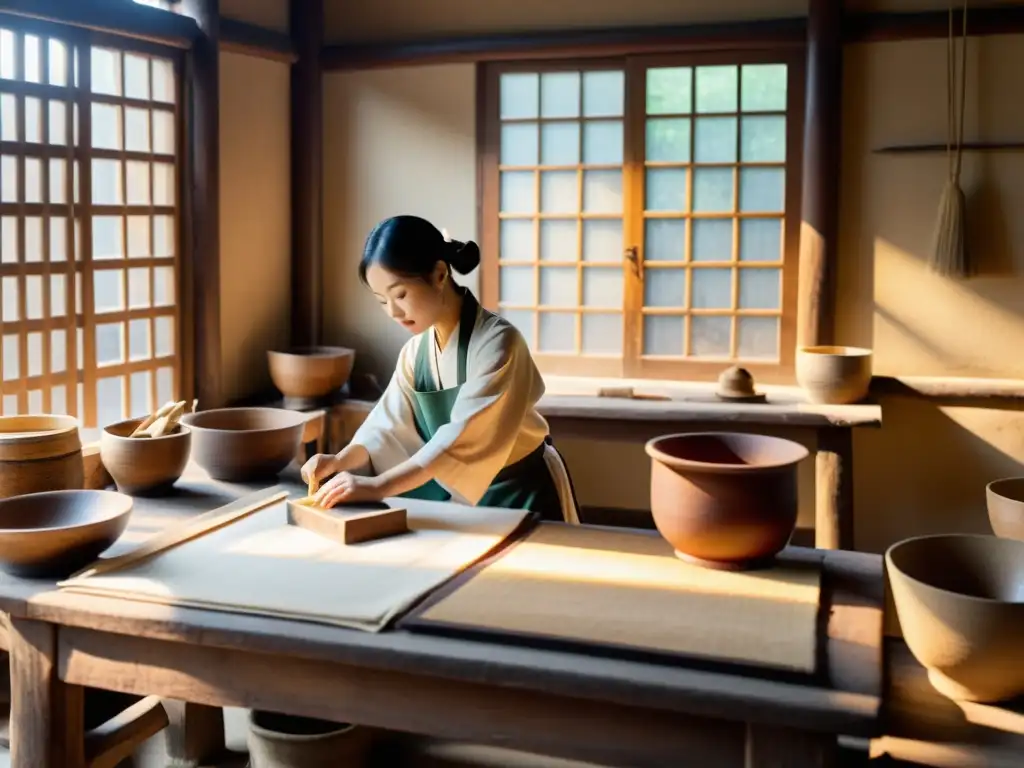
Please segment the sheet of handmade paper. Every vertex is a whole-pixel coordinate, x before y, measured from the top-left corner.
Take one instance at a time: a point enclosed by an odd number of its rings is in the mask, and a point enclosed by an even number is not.
[[[666,653],[809,673],[815,668],[820,587],[819,562],[791,562],[783,554],[773,568],[747,572],[714,571],[681,561],[661,537],[635,531],[541,524],[525,539],[509,549],[412,621],[527,636]]]
[[[220,529],[178,545],[145,560],[111,571],[66,581],[60,587],[80,592],[169,604],[298,619],[376,631],[418,599],[498,546],[521,524],[527,513],[521,510],[469,507],[456,504],[391,498],[391,506],[405,506],[411,533],[346,547],[304,529],[287,525],[287,505],[282,501]]]

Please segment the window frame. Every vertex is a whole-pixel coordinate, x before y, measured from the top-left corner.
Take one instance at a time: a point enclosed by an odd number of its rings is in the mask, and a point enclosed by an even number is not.
[[[625,72],[623,185],[623,343],[621,356],[591,356],[532,352],[540,370],[547,374],[609,378],[666,379],[712,381],[727,367],[740,364],[761,381],[772,383],[792,383],[794,376],[797,328],[806,57],[803,46],[773,46],[726,48],[606,57],[488,62],[478,66],[477,122],[478,211],[482,260],[480,273],[481,301],[486,308],[497,311],[499,302],[500,184],[500,78],[505,73],[528,72],[589,71],[612,68]],[[646,69],[650,67],[767,64],[787,64],[785,189],[779,319],[779,360],[772,362],[740,361],[723,358],[695,359],[669,359],[641,355],[644,281],[643,202],[645,173],[644,153]],[[637,267],[625,256],[631,245],[637,248]],[[578,318],[588,310],[575,307],[568,310]],[[695,167],[692,150],[687,168]],[[691,219],[691,210],[678,217]],[[743,166],[738,156],[733,168]],[[737,104],[737,118],[743,114]],[[687,183],[692,187],[692,172]]]
[[[185,204],[185,186],[189,167],[187,154],[186,51],[172,46],[53,21],[2,14],[0,26],[14,31],[23,42],[25,34],[57,39],[67,46],[66,86],[48,84],[49,46],[40,46],[41,83],[27,83],[23,76],[23,55],[16,57],[16,80],[3,80],[2,90],[18,97],[18,141],[3,143],[4,154],[18,158],[18,202],[2,204],[18,222],[18,261],[4,263],[2,273],[19,278],[19,319],[2,322],[3,335],[18,334],[20,378],[0,382],[3,395],[17,395],[18,413],[29,413],[28,391],[42,389],[42,412],[52,412],[51,388],[65,385],[65,411],[79,420],[83,428],[100,427],[97,381],[111,375],[122,379],[121,405],[123,418],[145,415],[131,413],[131,374],[150,371],[148,401],[157,408],[157,370],[170,367],[172,374],[172,398],[190,397],[192,392],[186,335],[190,333],[185,310],[190,292],[184,278],[191,258],[186,234],[190,214]],[[92,228],[95,215],[111,215],[121,219],[122,258],[102,259],[99,263],[122,273],[122,309],[98,315],[101,320],[121,324],[122,362],[100,366],[96,358],[97,315],[92,287],[97,268],[93,256]],[[134,53],[170,61],[174,72],[174,103],[134,99],[125,95],[96,94],[91,91],[91,47],[115,49],[120,55],[121,90],[124,85],[124,55]],[[38,207],[44,222],[42,246],[45,255],[36,268],[26,261],[25,238],[24,159],[39,158],[44,162],[39,181],[44,193]],[[156,242],[153,220],[164,208],[171,209],[173,254],[168,256],[129,257],[127,231],[129,216],[148,216],[150,247]],[[156,205],[154,163],[169,160],[153,146],[155,128],[151,111],[156,108],[172,112],[174,124],[173,195],[172,205]],[[121,202],[109,205],[92,202],[91,164],[94,157],[120,161]],[[98,102],[120,107],[121,149],[104,149],[92,147],[92,106]],[[149,110],[149,150],[142,152],[128,150],[124,133],[126,105]],[[137,160],[148,164],[149,203],[128,203],[126,160]],[[38,273],[44,277],[42,318],[26,318],[25,275]],[[51,262],[49,218],[66,209],[65,262]],[[149,269],[149,307],[130,307],[130,267]],[[39,145],[25,140],[24,100],[29,95],[42,101]],[[50,144],[47,102],[62,101],[65,105],[65,145]],[[148,358],[132,360],[129,320],[148,319]],[[50,201],[49,158],[66,159],[63,204]],[[155,320],[160,316],[171,316],[174,336],[172,355],[157,356]],[[66,274],[64,316],[52,317],[49,276],[61,272]],[[156,267],[172,267],[173,304],[156,305]],[[28,377],[28,333],[42,330],[42,365],[40,375]],[[50,331],[65,329],[65,370],[52,372]],[[86,54],[78,59],[78,85],[73,80],[76,49]],[[77,331],[82,328],[82,350],[78,349]],[[77,111],[77,144],[74,139],[75,107]],[[79,383],[83,390],[81,404],[76,391]],[[81,307],[76,306],[79,289],[82,297]]]

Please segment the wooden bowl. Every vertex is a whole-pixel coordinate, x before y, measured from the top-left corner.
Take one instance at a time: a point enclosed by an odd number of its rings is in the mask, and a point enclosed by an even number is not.
[[[657,530],[674,547],[679,558],[709,567],[734,570],[767,566],[790,539],[797,522],[797,466],[809,453],[805,447],[792,441],[763,435],[721,432],[666,435],[649,441],[645,450],[652,460],[651,487],[651,510]]]
[[[992,528],[996,536],[1024,541],[1024,477],[999,479],[986,485],[986,497],[988,516]]]
[[[75,418],[63,415],[0,416],[0,498],[53,490],[82,489],[84,482],[84,471],[78,423]]]
[[[191,453],[191,431],[189,427],[179,424],[175,432],[158,438],[131,438],[130,436],[143,419],[133,419],[108,426],[103,431],[100,442],[100,456],[104,467],[113,479],[120,492],[133,495],[158,495],[169,491],[185,470]]]
[[[286,398],[309,399],[322,397],[341,388],[348,380],[355,360],[355,351],[350,348],[321,346],[281,351],[267,351],[270,376],[274,384]]]
[[[820,404],[849,404],[863,400],[868,394],[872,373],[872,350],[863,348],[839,346],[813,346],[798,349],[796,359],[796,380],[805,391],[810,402]]]
[[[1024,665],[1021,661],[1021,649],[1024,645],[1024,542],[984,535],[948,534],[912,538],[890,546],[885,558],[891,589],[904,638],[912,654],[928,671],[930,682],[940,693],[954,699],[983,702],[1001,701],[1024,693]]]
[[[284,409],[255,407],[214,409],[185,415],[182,420],[192,431],[192,458],[214,479],[229,482],[243,482],[274,478],[297,457],[306,418],[303,413]]]
[[[127,526],[133,505],[132,497],[117,492],[80,489],[29,494],[0,500],[0,569],[23,578],[63,578],[88,565],[119,538]]]

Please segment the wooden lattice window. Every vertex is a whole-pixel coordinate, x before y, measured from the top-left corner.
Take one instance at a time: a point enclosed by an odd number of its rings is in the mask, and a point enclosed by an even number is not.
[[[181,351],[178,343],[180,264],[179,231],[180,53],[174,50],[71,28],[0,15],[0,228],[0,264],[2,331],[2,408],[4,414],[54,412],[76,415],[84,426],[97,426],[153,411],[156,404],[180,396]]]
[[[711,378],[736,361],[762,378],[779,380],[791,376],[795,330],[802,85],[799,59],[787,53],[745,52],[544,64],[493,65],[487,68],[481,124],[483,300],[521,328],[543,370],[559,373],[614,376]]]

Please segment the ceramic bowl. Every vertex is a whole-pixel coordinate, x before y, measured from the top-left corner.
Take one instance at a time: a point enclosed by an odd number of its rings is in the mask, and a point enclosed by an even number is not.
[[[132,497],[117,492],[79,489],[28,494],[0,500],[0,569],[17,576],[29,578],[63,578],[88,565],[117,540],[126,528],[133,505]]]
[[[364,765],[370,745],[370,730],[360,726],[336,723],[309,718],[256,710],[250,712],[247,744],[252,768],[284,768],[288,766],[301,766],[305,768],[331,768]]]
[[[994,533],[1000,537],[1015,539],[1024,541],[1024,477],[995,480],[986,486],[986,498],[989,521]]]
[[[214,479],[229,482],[243,482],[274,478],[296,458],[307,416],[301,412],[274,408],[223,408],[187,414],[181,420],[192,430],[192,458]]]
[[[1021,661],[1021,649],[1024,645],[1024,542],[984,535],[948,534],[911,538],[888,548],[885,558],[891,589],[904,638],[912,654],[928,671],[929,680],[940,693],[954,699],[983,702],[1001,701],[1024,693],[1024,665]]]
[[[720,432],[666,435],[647,442],[646,451],[652,460],[651,489],[651,510],[657,528],[681,558],[713,568],[734,569],[754,568],[770,564],[775,555],[787,545],[796,526],[798,493],[797,471],[799,462],[808,456],[808,450],[798,443],[780,438],[753,434]]]
[[[281,351],[267,351],[268,363],[271,380],[286,398],[309,399],[321,397],[338,390],[347,383],[354,363],[355,351],[350,348],[321,346]]]
[[[872,376],[872,350],[863,348],[840,346],[813,346],[798,349],[796,357],[796,380],[804,390],[810,402],[820,404],[848,404],[860,401],[867,396]]]
[[[169,492],[186,468],[191,453],[191,429],[180,423],[174,433],[156,438],[135,438],[129,437],[143,419],[133,419],[108,426],[103,431],[100,442],[100,453],[103,466],[113,479],[120,492],[133,495],[157,495]]]

